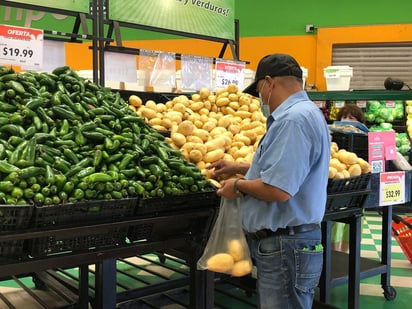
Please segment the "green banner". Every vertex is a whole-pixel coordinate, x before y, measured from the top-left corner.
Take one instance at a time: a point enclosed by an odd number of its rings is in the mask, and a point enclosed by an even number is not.
[[[121,0],[109,0],[108,5],[108,18],[112,20],[154,27],[207,36],[233,40],[235,36],[234,24],[235,14],[234,9],[235,5],[234,0],[209,0],[207,1],[199,0],[131,0],[127,1]]]
[[[9,2],[22,3],[30,5],[34,5],[64,10],[85,13],[89,13],[89,0],[5,0],[0,2]],[[6,3],[3,5],[7,5]]]

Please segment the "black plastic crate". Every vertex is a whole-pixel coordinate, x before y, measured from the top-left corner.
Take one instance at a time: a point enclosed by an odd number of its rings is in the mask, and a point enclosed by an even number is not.
[[[330,179],[328,180],[327,191],[328,194],[331,194],[347,192],[354,192],[364,190],[368,188],[371,176],[371,173],[366,173],[368,174],[363,174],[359,176],[342,179]]]
[[[27,229],[31,220],[33,212],[33,205],[0,205],[0,234],[6,234],[13,231],[22,231]],[[14,240],[0,241],[0,262],[10,258],[15,259],[21,258],[24,254],[24,239],[20,240]]]
[[[55,233],[54,235],[51,230],[47,237],[40,237],[31,239],[27,241],[27,248],[28,252],[31,257],[42,257],[57,254],[76,252],[82,252],[104,248],[112,248],[126,243],[126,239],[128,228],[126,227],[116,227],[108,226],[106,227],[92,228],[86,232],[78,233],[80,235],[74,235],[72,232],[64,235]]]
[[[216,207],[205,209],[196,209],[188,211],[180,211],[169,214],[159,215],[159,216],[142,219],[142,221],[134,225],[129,227],[127,236],[129,240],[133,242],[138,241],[158,241],[170,239],[178,237],[182,237],[194,239],[205,239],[214,221],[218,208]]]
[[[353,208],[362,208],[371,190],[362,190],[362,191],[331,194],[328,195],[326,205],[326,213],[331,212]]]
[[[140,215],[152,214],[175,211],[179,210],[200,208],[217,207],[220,205],[220,197],[217,195],[215,190],[211,191],[199,192],[188,193],[180,195],[174,196],[147,198],[141,199],[138,204],[135,215],[139,216]]]
[[[358,157],[362,158],[367,161],[369,160],[368,155],[369,144],[367,135],[353,134],[337,132],[332,132],[332,141],[337,143],[339,149],[346,149],[347,151],[354,152]]]
[[[133,215],[139,199],[137,198],[125,199],[97,200],[63,204],[53,205],[35,206],[32,227],[39,227],[58,226],[67,225],[82,225],[87,223],[106,222],[116,221],[127,218]]]

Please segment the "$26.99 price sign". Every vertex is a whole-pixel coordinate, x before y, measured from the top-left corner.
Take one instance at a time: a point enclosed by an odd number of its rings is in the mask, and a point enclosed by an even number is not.
[[[382,206],[401,204],[405,202],[405,171],[397,171],[395,172],[388,172],[380,174],[380,198],[379,205]]]
[[[0,25],[0,65],[8,64],[36,68],[41,68],[43,56],[43,30],[20,27],[5,25]]]
[[[233,84],[237,85],[240,90],[242,90],[244,85],[244,76],[245,62],[239,62],[220,60],[216,60],[216,75],[215,79],[216,83],[216,89],[222,88],[226,88],[229,84]]]

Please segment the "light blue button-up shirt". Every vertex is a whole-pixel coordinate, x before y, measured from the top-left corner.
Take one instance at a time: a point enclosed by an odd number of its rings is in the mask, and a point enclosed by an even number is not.
[[[327,193],[327,188],[330,154],[330,144],[329,131],[323,115],[320,110],[308,97],[306,91],[301,91],[292,95],[286,100],[267,118],[267,131],[256,152],[245,178],[250,179],[262,178],[263,182],[283,190],[290,194],[291,198],[285,202],[265,202],[247,195],[242,199],[243,224],[245,231],[252,232],[266,228],[274,231],[280,228],[312,223],[320,223],[324,216]]]

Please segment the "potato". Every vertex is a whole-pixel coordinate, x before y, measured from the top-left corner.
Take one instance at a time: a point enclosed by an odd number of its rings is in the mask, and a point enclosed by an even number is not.
[[[197,93],[193,93],[195,94],[192,94],[191,98],[193,102],[198,102],[202,100],[204,98],[201,98],[201,95]]]
[[[208,270],[211,271],[215,272],[224,273],[231,271],[234,265],[234,261],[232,256],[230,254],[226,253],[219,253],[210,257],[207,261],[206,265]]]
[[[203,129],[196,129],[193,133],[193,135],[197,136],[204,142],[208,141],[210,136],[209,132]]]
[[[344,174],[343,173],[338,171],[335,175],[334,179],[344,179]]]
[[[212,121],[208,121],[206,122],[205,122],[202,128],[203,129],[209,132],[210,132],[217,126],[216,122]]]
[[[156,102],[153,101],[153,100],[150,100],[146,101],[144,105],[146,106],[144,107],[151,109],[155,111],[157,111],[157,106]]]
[[[335,167],[329,166],[329,174],[328,178],[331,179],[333,179],[338,171],[337,170]]]
[[[329,167],[330,166],[336,168],[338,172],[340,172],[345,169],[346,169],[346,166],[339,161],[339,159],[335,158],[334,158],[330,159]]]
[[[212,151],[216,149],[224,149],[226,145],[226,140],[222,137],[218,137],[214,139],[206,142],[205,143],[208,152]]]
[[[222,98],[217,99],[216,104],[218,107],[222,107],[228,105],[230,101],[229,98],[225,97],[220,97]]]
[[[202,100],[207,99],[211,94],[211,93],[210,89],[203,87],[205,88],[201,88],[199,91],[199,95]]]
[[[245,248],[243,246],[241,241],[237,239],[232,239],[234,240],[230,240],[228,244],[228,250],[229,254],[233,257],[234,261],[236,262],[244,258],[244,252]]]
[[[343,178],[350,178],[351,177],[349,171],[345,169],[346,170],[342,170]]]
[[[240,277],[244,276],[248,274],[252,271],[252,265],[250,261],[248,260],[241,260],[239,261],[234,263],[233,267],[232,268],[231,275],[235,277]]]
[[[138,108],[142,106],[142,100],[139,96],[135,95],[131,95],[129,98],[129,104],[131,104],[133,106]]]
[[[188,120],[184,120],[178,125],[177,132],[183,134],[184,136],[188,136],[192,134],[195,128],[194,124],[190,121]]]
[[[171,134],[171,138],[174,144],[179,147],[183,146],[186,142],[186,138],[183,134],[176,132],[172,132]]]
[[[148,119],[149,120],[157,116],[157,114],[156,110],[150,108],[144,107],[141,110],[141,112],[142,116]]]
[[[207,163],[211,163],[219,160],[222,159],[225,153],[223,149],[219,148],[220,149],[216,149],[207,153],[206,154],[203,159]]]
[[[192,149],[189,153],[189,158],[191,162],[196,163],[200,162],[202,160],[203,156],[201,151],[197,149]]]
[[[176,103],[173,107],[172,109],[175,111],[180,112],[181,114],[185,113],[186,110],[186,106],[182,103]]]
[[[362,158],[358,158],[358,162],[357,162],[360,166],[363,174],[365,174],[371,172],[371,167],[369,163],[365,160]]]
[[[356,154],[352,152],[339,150],[339,151],[337,154],[340,161],[345,164],[350,165],[357,163],[358,159],[357,155]]]
[[[235,84],[229,84],[226,89],[228,91],[226,92],[233,93],[237,93],[239,89],[237,85]]]
[[[356,164],[351,165],[348,169],[348,171],[350,175],[350,177],[356,177],[361,175],[362,174],[362,170],[359,164],[356,163]]]
[[[193,135],[188,136],[186,138],[187,142],[190,142],[203,144],[203,142],[201,138],[200,137]]]

